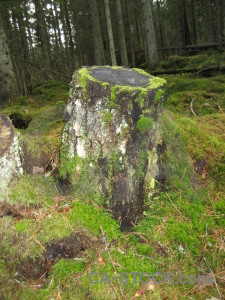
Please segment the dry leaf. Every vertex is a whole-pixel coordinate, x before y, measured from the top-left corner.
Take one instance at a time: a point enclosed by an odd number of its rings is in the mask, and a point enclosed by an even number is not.
[[[98,262],[98,264],[102,264],[105,265],[105,262],[103,258],[101,257],[99,257]]]
[[[135,294],[135,296],[136,298],[141,296],[140,292],[138,290]]]

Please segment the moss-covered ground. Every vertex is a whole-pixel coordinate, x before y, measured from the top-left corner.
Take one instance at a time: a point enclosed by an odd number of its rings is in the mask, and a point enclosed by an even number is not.
[[[166,183],[162,186],[158,185],[158,189],[154,197],[145,200],[145,211],[130,231],[121,232],[118,222],[102,207],[100,200],[76,198],[74,194],[61,195],[56,183],[52,177],[44,177],[40,175],[25,176],[12,184],[5,203],[1,204],[0,233],[0,299],[47,299],[197,299],[224,299],[225,289],[225,242],[224,238],[225,218],[225,114],[225,75],[216,75],[210,78],[204,78],[199,75],[188,74],[175,76],[165,76],[168,82],[167,94],[168,98],[162,120],[163,136],[166,147],[162,160],[167,178]],[[24,136],[32,135],[40,125],[38,132],[48,140],[53,130],[61,128],[62,116],[55,120],[51,114],[56,108],[57,101],[67,101],[68,86],[47,82],[45,87],[38,85],[32,98],[19,98],[9,106],[2,110],[5,114],[20,113],[26,117],[27,111],[32,120],[27,129],[20,130]],[[187,284],[173,284],[169,282],[157,285],[152,282],[145,284],[141,283],[138,277],[135,285],[131,272],[164,273],[173,272],[172,280],[176,282],[180,274],[186,276]],[[198,276],[207,274],[211,277],[212,283],[207,285],[200,281],[190,284],[187,279],[192,275]],[[124,284],[112,278],[123,272],[129,273],[128,283]],[[200,56],[188,58],[197,65],[203,63]],[[92,281],[98,280],[98,284],[90,284],[89,279],[90,272],[97,272],[100,276],[92,275]],[[100,284],[104,272],[107,272],[109,278],[105,277]],[[56,141],[55,148],[59,146]]]
[[[5,103],[1,110],[2,113],[8,115],[13,120],[18,121],[14,125],[19,128],[23,139],[27,146],[27,149],[31,156],[36,156],[37,160],[41,154],[51,157],[51,154],[57,152],[59,148],[61,140],[61,134],[63,127],[63,123],[65,106],[68,100],[69,85],[62,82],[46,81],[44,85],[38,84],[34,88],[31,96],[27,97],[21,96],[8,103]],[[22,119],[22,123],[27,122],[28,128],[20,128],[21,121]]]

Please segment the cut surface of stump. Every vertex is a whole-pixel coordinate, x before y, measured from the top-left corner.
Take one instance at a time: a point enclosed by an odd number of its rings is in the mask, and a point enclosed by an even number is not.
[[[70,179],[78,196],[90,196],[99,199],[103,196],[105,204],[113,211],[116,218],[120,219],[122,227],[130,226],[142,209],[144,198],[150,195],[154,189],[155,179],[159,180],[161,172],[158,164],[157,147],[160,142],[161,136],[159,117],[164,96],[165,79],[153,77],[141,70],[118,67],[97,67],[83,68],[74,73],[66,117],[67,121],[63,135],[63,151],[61,159],[61,175]]]
[[[149,85],[149,76],[140,73],[131,69],[126,68],[122,69],[115,69],[108,67],[98,67],[100,68],[91,69],[90,74],[92,77],[101,81],[109,83],[115,85],[115,84],[124,86],[139,87],[147,88]]]
[[[22,167],[20,157],[20,149],[17,135],[13,126],[11,122],[7,116],[0,114],[0,202],[4,196],[3,191],[6,189],[9,182],[13,177],[22,174]]]

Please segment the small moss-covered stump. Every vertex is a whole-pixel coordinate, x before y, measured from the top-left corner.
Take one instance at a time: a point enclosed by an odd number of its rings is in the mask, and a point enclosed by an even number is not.
[[[11,122],[6,115],[0,114],[0,201],[4,199],[4,195],[8,185],[11,179],[22,174],[23,172],[21,161],[20,157],[21,151],[18,140],[18,137],[14,128]]]
[[[123,226],[129,225],[134,219],[143,206],[143,201],[147,194],[151,192],[154,187],[154,181],[160,173],[157,161],[157,147],[160,137],[159,114],[161,110],[161,104],[164,100],[164,93],[165,79],[153,77],[141,70],[118,67],[92,67],[90,68],[83,68],[75,72],[72,82],[72,88],[70,92],[70,101],[67,107],[67,121],[63,136],[63,152],[61,162],[61,175],[70,179],[78,193],[83,196],[87,195],[98,196],[103,195],[107,206],[111,208],[116,218],[121,219]]]

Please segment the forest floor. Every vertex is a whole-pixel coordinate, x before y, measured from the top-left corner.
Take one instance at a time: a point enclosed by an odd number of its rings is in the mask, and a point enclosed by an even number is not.
[[[168,98],[162,118],[163,136],[166,148],[163,158],[167,180],[163,187],[159,186],[155,195],[150,199],[145,199],[146,209],[133,228],[129,231],[121,231],[119,225],[104,208],[102,199],[77,199],[75,191],[64,196],[57,181],[51,176],[45,177],[39,174],[22,177],[10,187],[6,201],[0,207],[0,299],[42,299],[165,299],[225,299],[225,241],[224,237],[225,215],[225,75],[214,74],[210,77],[203,77],[199,74],[164,75],[168,82],[167,92]],[[24,138],[31,140],[33,149],[44,146],[52,153],[58,153],[63,125],[63,110],[68,97],[69,85],[58,82],[48,81],[43,85],[36,85],[32,97],[19,97],[0,111],[10,116]],[[130,275],[126,285],[112,278],[123,272],[167,273],[173,272],[171,278],[174,283],[169,282],[158,284],[151,281],[147,284],[140,283],[139,277],[134,284],[134,275]],[[199,56],[186,58],[196,65],[206,59]],[[206,274],[210,275],[211,283],[206,284],[197,277]],[[93,275],[92,280],[98,280],[98,284],[90,284],[89,279],[90,272],[97,272],[99,276]],[[106,280],[100,284],[104,271],[108,274],[110,283]],[[177,57],[173,57],[177,64],[186,59]],[[187,276],[181,278],[187,282],[182,285],[178,279],[180,275]],[[212,54],[207,54],[209,62]],[[193,282],[189,283],[190,275]]]

